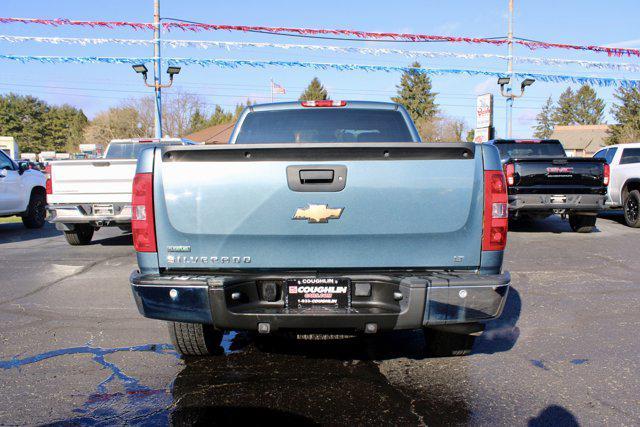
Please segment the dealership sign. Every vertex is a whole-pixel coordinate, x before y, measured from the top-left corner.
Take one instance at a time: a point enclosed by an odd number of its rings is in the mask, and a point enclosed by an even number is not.
[[[477,97],[476,110],[476,128],[487,128],[493,126],[493,94],[484,94]]]

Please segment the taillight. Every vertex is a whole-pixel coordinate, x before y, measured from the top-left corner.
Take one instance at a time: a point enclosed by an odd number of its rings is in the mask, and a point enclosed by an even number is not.
[[[153,205],[153,175],[150,173],[140,173],[135,175],[133,183],[132,196],[132,230],[134,247],[137,252],[156,252],[156,242]]]
[[[606,186],[608,186],[610,182],[610,168],[609,164],[605,163],[604,166],[603,184]]]
[[[504,167],[504,172],[506,179],[507,185],[512,186],[514,185],[515,181],[515,176],[514,178],[515,172],[515,168],[514,164],[510,163],[511,164],[506,164]]]
[[[48,164],[45,168],[44,172],[46,179],[46,194],[49,195],[53,193],[52,188],[52,166]]]
[[[491,251],[504,250],[507,241],[508,221],[508,199],[504,176],[502,171],[485,171],[484,176],[484,209],[483,228],[482,251]]]
[[[302,101],[301,104],[304,107],[343,107],[347,105],[346,101],[321,100],[317,100],[313,101]]]

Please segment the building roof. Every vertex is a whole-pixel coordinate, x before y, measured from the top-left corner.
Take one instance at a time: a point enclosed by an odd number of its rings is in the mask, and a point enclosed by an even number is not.
[[[185,136],[184,138],[197,142],[201,142],[205,144],[227,144],[233,131],[236,122],[222,124],[213,126],[204,129]]]
[[[550,138],[560,140],[566,150],[584,150],[588,152],[594,152],[605,145],[605,140],[608,135],[607,132],[609,126],[605,124],[587,125],[563,126],[556,126]]]

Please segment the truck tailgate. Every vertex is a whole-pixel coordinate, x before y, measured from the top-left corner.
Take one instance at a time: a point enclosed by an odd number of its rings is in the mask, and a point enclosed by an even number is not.
[[[53,193],[48,196],[48,203],[119,202],[130,202],[132,183],[136,167],[136,159],[99,159],[95,160],[84,160],[52,162],[52,187]]]
[[[154,171],[154,199],[159,266],[169,269],[224,269],[431,268],[473,269],[480,265],[483,205],[483,166],[481,152],[471,144],[360,144],[235,145],[219,147],[177,148],[157,149]],[[315,191],[314,174],[305,176],[313,181],[301,186],[302,171],[317,170],[335,171],[335,179],[344,171],[344,188],[339,191]],[[315,222],[317,214],[327,222]]]
[[[603,183],[604,171],[604,163],[603,159],[581,158],[561,158],[557,159],[541,158],[529,158],[525,159],[514,159],[507,163],[514,163],[515,193],[544,193],[557,192],[565,194],[580,194],[603,190],[605,187]]]

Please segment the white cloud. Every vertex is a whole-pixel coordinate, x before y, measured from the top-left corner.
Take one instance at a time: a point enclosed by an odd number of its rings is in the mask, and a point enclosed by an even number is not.
[[[496,87],[496,79],[494,78],[487,78],[482,82],[478,84],[474,87],[474,93],[477,95],[488,93],[492,93]]]
[[[435,28],[435,32],[436,34],[445,35],[452,35],[452,33],[460,27],[461,23],[457,21],[447,21],[440,25]]]
[[[521,112],[521,113],[517,115],[517,123],[520,125],[527,125],[527,126],[531,124],[531,122],[535,121],[537,113],[534,111],[527,111],[525,112]]]
[[[606,47],[628,47],[628,48],[640,46],[640,39],[631,39],[633,40],[618,41],[603,45]]]

